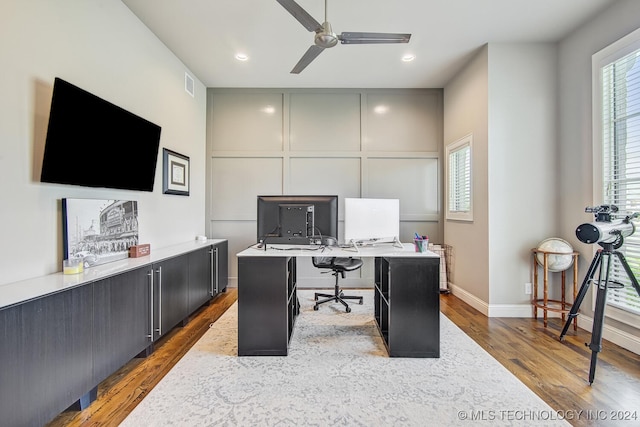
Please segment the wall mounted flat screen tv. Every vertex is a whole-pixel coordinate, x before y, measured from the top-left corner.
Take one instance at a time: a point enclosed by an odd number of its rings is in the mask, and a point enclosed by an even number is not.
[[[160,138],[161,128],[157,125],[59,78],[55,78],[52,101],[45,146],[41,176],[41,182],[144,191],[153,191]]]
[[[257,241],[270,244],[284,244],[299,245],[322,244],[322,237],[331,237],[337,240],[338,226],[338,196],[288,195],[257,196]]]

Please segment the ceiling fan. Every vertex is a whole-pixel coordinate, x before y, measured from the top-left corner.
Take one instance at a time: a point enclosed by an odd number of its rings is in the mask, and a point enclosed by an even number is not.
[[[293,0],[276,0],[310,32],[315,32],[314,43],[305,53],[291,71],[292,74],[298,74],[308,66],[324,49],[334,47],[339,40],[342,44],[372,44],[395,43],[408,43],[412,34],[381,33],[365,32],[344,32],[339,35],[334,33],[327,17],[327,0],[325,0],[325,21],[322,25]]]

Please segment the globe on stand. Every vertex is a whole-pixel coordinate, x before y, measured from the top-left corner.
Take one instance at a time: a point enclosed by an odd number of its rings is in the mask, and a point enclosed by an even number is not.
[[[563,271],[569,268],[573,263],[573,247],[566,241],[559,238],[549,238],[542,241],[537,247],[536,260],[540,266],[544,266],[544,252],[547,252],[547,265],[548,271],[555,272]]]

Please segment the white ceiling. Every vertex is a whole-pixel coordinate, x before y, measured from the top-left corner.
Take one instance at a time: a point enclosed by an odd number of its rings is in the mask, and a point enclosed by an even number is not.
[[[440,88],[486,43],[516,42],[553,42],[561,39],[582,23],[600,12],[615,0],[328,0],[328,20],[336,33],[356,31],[412,33],[409,44],[361,45],[339,45],[326,50],[300,74],[294,75],[289,72],[313,42],[313,33],[309,32],[275,0],[122,0],[139,18],[207,87],[360,88]],[[295,0],[321,24],[324,20],[324,0]],[[409,52],[417,57],[413,62],[403,63],[400,58]],[[233,56],[241,51],[250,57],[246,62],[237,61]]]

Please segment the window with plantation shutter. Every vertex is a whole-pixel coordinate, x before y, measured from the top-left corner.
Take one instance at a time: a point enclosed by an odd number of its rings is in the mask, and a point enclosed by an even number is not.
[[[616,205],[621,213],[631,214],[640,211],[640,32],[636,32],[594,56],[594,76],[597,80],[594,89],[599,91],[594,110],[594,124],[599,121],[599,132],[593,135],[600,149],[602,177],[602,203]],[[610,289],[608,293],[608,305],[635,315],[640,315],[640,297],[632,285],[628,276],[616,259],[611,266],[611,279],[625,285],[619,289]],[[636,278],[640,278],[640,229],[624,240],[624,245],[620,248]],[[634,316],[619,320],[632,319],[631,323],[638,325],[638,317]],[[640,228],[636,220],[635,227]]]
[[[472,149],[472,136],[469,135],[448,145],[446,149],[446,154],[447,162],[446,166],[447,186],[447,219],[473,221],[472,198],[472,178],[471,171]]]

